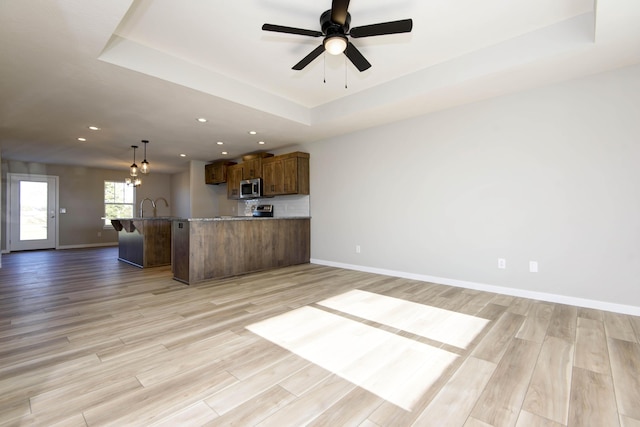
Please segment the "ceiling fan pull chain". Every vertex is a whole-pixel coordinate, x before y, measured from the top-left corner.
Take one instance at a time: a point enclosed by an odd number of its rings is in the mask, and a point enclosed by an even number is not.
[[[345,78],[345,89],[347,89],[347,59],[345,55],[344,60]]]
[[[326,54],[327,53],[323,54],[323,83],[327,84],[326,83]]]

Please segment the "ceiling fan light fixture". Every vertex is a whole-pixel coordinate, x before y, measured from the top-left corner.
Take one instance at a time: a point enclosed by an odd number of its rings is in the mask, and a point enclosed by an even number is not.
[[[325,38],[323,42],[325,50],[330,54],[334,55],[338,55],[344,52],[347,46],[347,39],[345,35],[338,34]]]
[[[344,53],[347,59],[361,72],[369,69],[371,65],[357,48],[346,37],[358,38],[411,32],[413,27],[412,19],[383,22],[351,28],[351,16],[348,10],[350,0],[332,0],[332,8],[322,13],[320,17],[320,26],[322,31],[311,30],[265,23],[262,27],[263,31],[291,34],[313,37],[324,37],[323,44],[318,46],[292,67],[293,70],[301,71],[323,53],[328,52],[333,55]]]

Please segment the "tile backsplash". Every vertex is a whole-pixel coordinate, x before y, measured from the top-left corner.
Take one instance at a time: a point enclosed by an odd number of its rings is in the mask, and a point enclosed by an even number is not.
[[[273,205],[274,217],[291,217],[310,216],[310,208],[309,195],[292,195],[288,196],[279,196],[271,198],[264,198],[238,201],[238,215],[243,216],[251,216],[256,205],[269,204]]]

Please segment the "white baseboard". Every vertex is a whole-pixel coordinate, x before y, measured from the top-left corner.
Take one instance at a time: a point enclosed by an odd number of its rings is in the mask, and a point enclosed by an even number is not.
[[[336,262],[311,258],[310,263],[315,264],[384,275],[452,286],[489,292],[525,298],[545,301],[601,310],[625,314],[629,315],[640,316],[640,307],[567,296],[498,286],[480,283],[459,280],[384,269]]]
[[[118,246],[118,242],[112,242],[108,243],[98,243],[90,244],[68,245],[61,245],[55,248],[59,250],[72,249],[93,248],[98,247],[105,247]]]

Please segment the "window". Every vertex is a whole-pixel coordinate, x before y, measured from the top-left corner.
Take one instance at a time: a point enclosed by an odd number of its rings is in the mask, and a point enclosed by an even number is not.
[[[110,218],[132,218],[134,215],[134,187],[128,185],[124,182],[110,181],[105,181],[104,186],[105,218],[105,226],[111,227]]]

